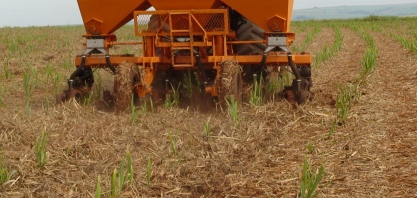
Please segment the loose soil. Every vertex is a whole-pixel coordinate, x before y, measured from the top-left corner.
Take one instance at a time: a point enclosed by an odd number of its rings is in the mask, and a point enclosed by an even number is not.
[[[0,47],[8,52],[1,55],[2,64],[10,69],[11,77],[6,79],[6,70],[0,71],[0,115],[0,142],[1,156],[8,169],[18,171],[8,182],[0,186],[0,197],[94,197],[98,177],[100,175],[103,197],[109,197],[111,175],[125,157],[127,152],[132,153],[134,181],[126,184],[120,197],[296,197],[299,193],[302,165],[305,159],[311,163],[313,173],[323,164],[326,173],[319,186],[319,197],[417,197],[416,153],[417,129],[417,56],[386,34],[365,29],[373,36],[378,52],[378,61],[375,69],[360,87],[361,97],[350,110],[347,121],[332,133],[330,129],[336,116],[334,101],[339,93],[339,86],[354,82],[361,72],[361,61],[367,44],[358,33],[348,28],[341,28],[343,35],[343,46],[337,54],[313,69],[314,86],[312,90],[315,94],[314,100],[302,106],[295,106],[283,100],[255,107],[244,103],[239,109],[239,123],[235,124],[225,108],[204,112],[184,107],[146,109],[146,113],[139,115],[137,121],[132,122],[131,113],[116,113],[99,108],[93,103],[84,105],[69,101],[61,105],[53,104],[55,94],[66,87],[65,80],[75,68],[65,68],[65,61],[72,63],[73,57],[82,52],[82,26],[70,29],[32,27],[28,28],[1,28],[0,33],[3,39]],[[306,50],[313,54],[321,51],[324,45],[330,46],[334,41],[334,31],[323,22],[321,30]],[[47,135],[47,164],[38,168],[34,150],[36,140],[44,130]],[[31,84],[35,87],[30,99],[31,109],[27,112],[23,77],[34,70],[38,71],[38,82],[32,73]],[[42,41],[44,47],[35,47],[45,33],[52,35]],[[52,68],[52,78],[47,77],[48,64]],[[18,42],[16,51],[10,44],[11,40]],[[112,79],[105,78],[103,84],[111,84]],[[32,39],[24,37],[29,32],[34,35]],[[204,124],[211,126],[209,132],[205,131]],[[147,178],[149,160],[151,177]],[[133,35],[133,30],[125,27],[122,31],[130,31]],[[55,85],[53,77],[61,81]],[[401,30],[390,30],[401,34]],[[406,24],[414,24],[415,20]]]

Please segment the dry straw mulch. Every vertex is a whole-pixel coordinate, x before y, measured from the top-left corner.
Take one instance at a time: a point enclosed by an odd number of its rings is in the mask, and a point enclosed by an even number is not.
[[[108,190],[110,186],[110,176],[113,169],[118,167],[127,150],[132,153],[135,177],[134,185],[125,187],[124,193],[130,196],[173,196],[203,196],[213,197],[233,195],[246,196],[258,196],[268,194],[284,193],[295,194],[297,190],[297,176],[292,174],[299,172],[303,158],[301,153],[293,152],[289,142],[285,142],[291,135],[291,128],[298,125],[291,105],[285,103],[261,107],[255,110],[242,108],[241,113],[242,121],[239,128],[232,128],[232,121],[227,118],[227,114],[218,113],[210,114],[203,114],[189,110],[176,108],[159,110],[140,117],[140,123],[130,124],[128,114],[119,115],[97,111],[91,107],[82,107],[73,100],[61,106],[57,106],[42,119],[33,119],[29,121],[22,117],[8,118],[0,123],[4,131],[2,141],[9,168],[19,170],[19,174],[13,183],[1,187],[7,196],[69,196],[84,197],[94,192],[97,178],[101,176],[103,189]],[[48,162],[44,169],[37,167],[33,149],[35,140],[39,135],[42,129],[46,130],[48,137]],[[148,157],[153,160],[151,186],[147,186],[145,177]],[[208,120],[211,127],[210,135],[206,137],[203,125]],[[269,116],[285,110],[292,113],[281,114],[278,121]],[[296,119],[305,119],[297,117],[303,113],[296,111]],[[305,141],[301,139],[296,145],[303,145]],[[294,120],[292,124],[283,120]],[[283,180],[283,184],[275,183]],[[280,172],[285,174],[270,174]]]
[[[236,97],[236,92],[238,88],[237,80],[241,80],[242,79],[237,79],[238,75],[241,71],[242,70],[240,65],[239,64],[236,60],[226,60],[221,63],[221,76],[220,81],[218,86],[220,87],[219,92],[221,100],[224,99],[230,99],[230,97]]]
[[[19,171],[6,185],[0,185],[0,197],[93,197],[98,175],[102,178],[103,197],[109,197],[110,176],[128,151],[133,155],[134,182],[123,189],[123,197],[295,197],[298,193],[303,159],[307,156],[314,170],[321,165],[325,166],[326,173],[319,187],[322,197],[416,197],[416,157],[417,123],[416,117],[417,107],[416,84],[417,56],[383,33],[373,33],[379,54],[377,68],[368,78],[367,84],[361,87],[361,100],[354,105],[344,126],[337,126],[335,133],[329,132],[336,113],[331,101],[338,92],[337,82],[349,83],[359,73],[360,59],[364,49],[364,43],[360,36],[349,30],[343,29],[344,45],[336,56],[313,70],[315,100],[302,106],[295,107],[285,101],[271,103],[252,108],[244,104],[239,109],[239,125],[235,125],[226,112],[203,113],[185,108],[161,108],[140,116],[137,122],[131,124],[129,112],[117,114],[100,110],[93,104],[84,107],[72,101],[57,106],[45,103],[45,96],[54,95],[50,85],[45,83],[35,89],[31,102],[31,113],[27,115],[25,109],[25,101],[20,99],[23,94],[21,75],[18,71],[11,80],[3,80],[2,85],[6,88],[2,93],[4,107],[0,108],[0,144],[3,158],[9,169]],[[47,165],[43,168],[37,167],[33,145],[43,129],[47,134]],[[312,43],[332,44],[330,29],[324,28]],[[152,158],[152,170],[151,185],[147,185],[146,173],[148,158]],[[211,130],[208,136],[204,130],[204,122],[209,123]],[[24,68],[11,60],[12,66]],[[319,50],[312,47],[310,51]],[[35,55],[29,55],[35,60]]]

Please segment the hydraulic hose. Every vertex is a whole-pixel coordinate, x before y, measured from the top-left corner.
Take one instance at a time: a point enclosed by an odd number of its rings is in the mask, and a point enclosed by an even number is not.
[[[81,73],[84,68],[86,60],[86,56],[84,55],[82,55],[81,58],[82,59],[81,62],[80,66],[71,74],[70,79],[73,79]]]
[[[110,57],[107,53],[105,56],[106,57],[106,61],[107,67],[109,67],[112,72],[115,73],[116,73],[116,71],[115,67],[111,64]]]
[[[166,72],[165,79],[164,87],[165,91],[167,91],[171,88],[173,87],[170,87],[170,81],[172,77],[173,69],[173,67],[172,64]]]
[[[196,54],[196,57],[197,65],[202,75],[204,83],[204,87],[207,86],[208,82],[207,76],[204,69],[202,65],[201,58],[200,54]]]
[[[297,93],[300,93],[301,89],[301,77],[298,69],[296,68],[294,63],[292,59],[292,53],[290,52],[289,51],[287,56],[288,58],[288,62],[296,78],[297,84]]]
[[[253,74],[257,72],[262,68],[265,66],[266,61],[267,57],[267,53],[263,53],[262,59],[260,63],[257,67],[253,68],[251,72]]]

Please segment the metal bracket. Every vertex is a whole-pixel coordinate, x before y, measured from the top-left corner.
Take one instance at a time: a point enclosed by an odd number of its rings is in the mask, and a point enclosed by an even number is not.
[[[267,42],[267,46],[269,46],[265,49],[264,53],[271,51],[276,48],[279,48],[284,51],[288,53],[290,51],[286,45],[287,39],[286,37],[268,37]]]
[[[287,38],[285,37],[268,37],[267,41],[267,45],[270,46],[279,46],[286,45],[287,41]]]
[[[108,53],[105,49],[105,40],[103,39],[87,39],[86,44],[86,48],[87,48],[83,53],[82,55],[86,55],[94,50],[97,50],[102,53],[107,55]]]
[[[106,51],[105,46],[105,39],[93,39],[89,38],[88,40],[87,38],[86,47],[87,49],[83,52],[82,56],[86,57],[85,56],[94,50],[96,50],[104,54],[105,54],[106,62],[107,65],[114,74],[116,73],[116,71],[115,67],[111,64],[110,57],[109,53]]]

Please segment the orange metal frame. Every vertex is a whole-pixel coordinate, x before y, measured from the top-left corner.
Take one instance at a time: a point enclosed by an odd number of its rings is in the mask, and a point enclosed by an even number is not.
[[[194,50],[199,48],[202,66],[206,69],[217,70],[219,78],[220,74],[220,63],[226,60],[236,60],[241,64],[259,64],[262,59],[262,55],[235,55],[233,51],[233,45],[242,44],[253,44],[258,43],[267,44],[267,37],[268,33],[265,33],[265,39],[256,41],[237,41],[235,32],[229,29],[228,9],[201,9],[199,10],[180,10],[158,11],[135,11],[133,15],[135,31],[136,36],[142,37],[143,42],[117,42],[113,35],[106,36],[105,45],[107,49],[115,45],[142,45],[143,53],[140,57],[118,55],[110,57],[111,63],[115,66],[126,61],[144,66],[144,76],[142,76],[144,84],[136,86],[137,92],[141,97],[152,91],[151,84],[158,70],[165,70],[172,66],[175,69],[190,69],[197,70],[195,53]],[[287,53],[281,52],[269,52],[265,64],[273,66],[288,65],[288,58]],[[85,62],[85,66],[90,67],[106,67],[106,58],[102,55],[87,55]],[[309,66],[312,61],[311,55],[307,52],[302,54],[293,54],[292,58],[295,64],[299,66]],[[286,36],[288,46],[294,38],[294,33],[281,33]],[[209,87],[205,90],[213,95],[217,95],[217,91],[215,87]],[[81,56],[77,56],[75,60],[76,65],[79,66],[82,60]],[[189,40],[177,41],[174,39],[183,37]],[[179,55],[174,53],[183,51],[187,53],[184,55]],[[207,49],[211,50],[210,54],[207,53]]]
[[[232,8],[246,18],[261,28],[266,31],[274,31],[288,32],[291,24],[292,11],[294,0],[260,0],[256,1],[242,0],[183,0],[174,2],[171,0],[87,0],[77,0],[87,34],[95,35],[100,34],[110,34],[117,30],[132,19],[132,12],[140,10],[144,11],[153,6],[157,10],[193,10],[227,8]]]

